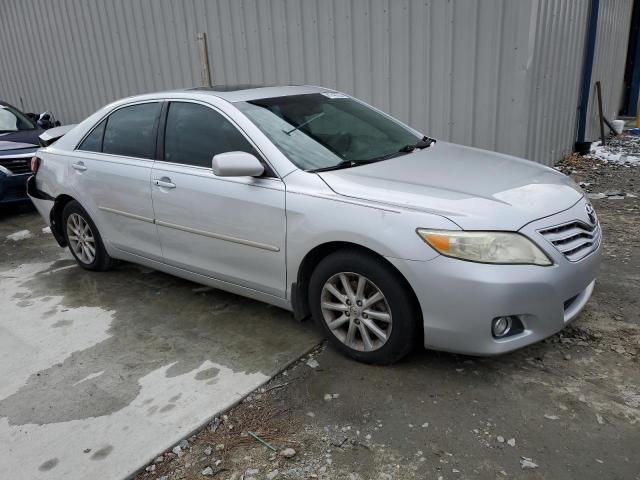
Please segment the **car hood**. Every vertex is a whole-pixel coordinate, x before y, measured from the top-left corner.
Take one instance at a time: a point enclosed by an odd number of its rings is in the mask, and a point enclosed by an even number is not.
[[[495,229],[516,231],[531,221],[562,211],[574,205],[583,195],[572,180],[551,168],[533,162],[502,154],[439,141],[428,148],[388,160],[366,165],[340,170],[324,172],[319,174],[329,187],[340,195],[425,211],[447,217],[464,229]]]
[[[44,131],[40,129],[35,129],[33,130],[25,130],[8,133],[0,133],[0,156],[4,156],[25,153],[39,147],[39,135]]]

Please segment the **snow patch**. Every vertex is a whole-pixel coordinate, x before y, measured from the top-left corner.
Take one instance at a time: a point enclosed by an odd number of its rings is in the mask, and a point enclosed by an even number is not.
[[[6,237],[9,240],[15,241],[19,241],[31,238],[33,236],[29,230],[21,230],[11,234]]]

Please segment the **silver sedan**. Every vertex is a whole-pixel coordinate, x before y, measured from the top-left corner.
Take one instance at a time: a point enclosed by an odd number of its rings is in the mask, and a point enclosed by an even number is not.
[[[79,264],[88,270],[107,270],[115,259],[133,262],[291,310],[298,320],[312,316],[338,350],[362,362],[391,363],[403,358],[418,341],[428,348],[477,355],[502,354],[557,333],[577,316],[593,292],[602,235],[594,210],[578,186],[569,178],[548,167],[505,155],[435,140],[353,97],[321,87],[290,87],[195,89],[136,96],[118,101],[99,110],[34,157],[28,192],[61,246],[68,246]]]

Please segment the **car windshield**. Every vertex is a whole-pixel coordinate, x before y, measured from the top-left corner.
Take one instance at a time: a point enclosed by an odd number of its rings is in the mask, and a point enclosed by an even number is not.
[[[421,137],[379,112],[343,94],[332,92],[269,98],[236,103],[235,105],[266,134],[269,139],[299,168],[305,170],[327,169],[337,165],[365,163],[384,159],[419,141]]]
[[[32,130],[36,128],[32,121],[22,113],[13,107],[6,105],[0,105],[0,133],[13,132],[24,130]]]

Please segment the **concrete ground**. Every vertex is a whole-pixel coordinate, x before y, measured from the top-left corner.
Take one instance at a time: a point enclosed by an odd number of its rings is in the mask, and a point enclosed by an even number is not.
[[[0,479],[121,479],[133,473],[158,453],[172,446],[218,412],[228,408],[319,342],[319,338],[313,331],[294,321],[288,312],[129,264],[123,264],[110,273],[95,273],[81,270],[66,251],[59,248],[50,233],[42,233],[43,221],[32,209],[3,209],[0,219],[0,443]],[[14,241],[6,236],[27,229],[32,237]]]

